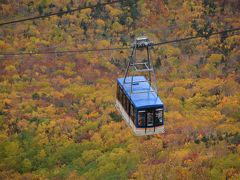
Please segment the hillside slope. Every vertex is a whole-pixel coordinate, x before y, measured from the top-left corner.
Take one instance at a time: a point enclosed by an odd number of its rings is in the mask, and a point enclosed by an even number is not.
[[[240,46],[240,32],[225,34],[208,38],[214,31],[240,27],[240,6],[237,0],[226,1],[222,0],[213,1],[183,0],[154,0],[138,1],[130,0],[122,3],[91,9],[86,9],[79,12],[0,27],[0,53],[19,52],[63,51],[90,48],[124,47],[129,44],[139,35],[145,34],[154,42],[158,42],[196,35],[206,35],[206,38],[155,47],[151,54],[157,74],[158,92],[166,107],[165,118],[165,134],[146,137],[135,137],[115,109],[116,79],[123,76],[130,50],[80,53],[14,56],[0,56],[0,179],[227,179],[240,179]],[[81,1],[69,0],[0,0],[0,22],[59,11],[97,3],[96,0]]]

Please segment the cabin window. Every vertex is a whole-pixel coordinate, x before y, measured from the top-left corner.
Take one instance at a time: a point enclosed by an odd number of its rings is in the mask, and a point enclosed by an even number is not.
[[[155,112],[155,124],[158,125],[163,125],[163,109],[156,109]]]
[[[136,112],[133,105],[131,103],[130,106],[130,116],[134,124],[136,125],[136,113],[135,115]]]
[[[123,94],[123,106],[126,112],[127,106],[127,98],[125,94]]]
[[[122,97],[122,105],[125,110],[125,96],[123,92]]]
[[[120,88],[118,84],[117,85],[117,99],[120,100]]]
[[[130,100],[128,100],[129,109],[128,110],[128,114],[131,118],[131,107],[132,109],[130,102]]]
[[[125,110],[125,96],[123,90],[122,92],[122,105]]]
[[[124,92],[122,90],[122,105],[124,109],[124,101],[125,103],[124,96]]]
[[[122,104],[122,90],[119,86],[119,99],[118,99],[121,104]]]
[[[124,109],[124,100],[125,102],[124,97],[124,93],[122,89],[122,97],[121,98],[122,102],[121,102]]]
[[[145,127],[145,118],[146,114],[145,110],[141,111],[138,111],[138,126],[141,127]]]
[[[127,99],[127,113],[130,117],[130,102],[128,98]]]
[[[124,95],[125,99],[125,110],[128,115],[128,99],[126,95]]]
[[[124,95],[124,107],[126,114],[127,112],[127,98],[125,93]]]
[[[133,106],[131,104],[130,111],[130,116],[133,121],[133,115],[134,117],[133,112],[134,114],[133,110]]]

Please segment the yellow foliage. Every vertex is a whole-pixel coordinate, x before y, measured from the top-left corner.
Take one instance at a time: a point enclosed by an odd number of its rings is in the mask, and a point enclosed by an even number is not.
[[[102,147],[103,146],[103,142],[101,136],[98,132],[95,132],[91,138],[91,141],[95,142],[98,146],[99,144],[99,147]]]
[[[176,160],[178,162],[182,162],[185,157],[189,154],[190,150],[188,149],[181,149],[174,151],[171,155],[170,153],[170,158]]]
[[[128,25],[131,25],[133,23],[133,19],[131,17],[127,17],[126,21]]]
[[[101,49],[102,48],[106,48],[110,47],[110,42],[107,40],[102,40],[97,43],[97,48]]]
[[[227,37],[226,41],[228,41],[226,42],[230,44],[237,43],[239,46],[240,42],[240,35],[235,35]]]
[[[237,125],[233,123],[224,123],[226,124],[221,124],[216,127],[216,131],[223,132],[221,133],[227,132],[233,134],[239,133],[240,126],[238,123]]]
[[[225,79],[223,86],[223,88],[222,88],[226,96],[227,95],[233,95],[237,93],[238,91],[239,93],[240,85],[240,84],[236,82],[233,78],[230,77],[230,78]]]
[[[172,121],[177,122],[183,121],[185,119],[184,116],[182,116],[179,112],[175,111],[171,111],[167,113],[165,113],[166,118]]]
[[[22,163],[22,165],[24,169],[24,171],[28,171],[32,168],[32,164],[30,160],[28,159],[24,159]]]
[[[101,19],[97,19],[96,22],[97,25],[101,27],[104,27],[105,26],[105,22]]]
[[[143,16],[148,17],[149,16],[151,12],[150,9],[147,8],[147,3],[141,3],[143,2],[139,3],[141,2],[138,3],[139,7],[140,10],[139,10]]]
[[[200,78],[197,82],[196,84],[195,82],[196,86],[194,88],[194,92],[198,92],[204,95],[209,95],[210,90],[216,88],[214,87],[222,86],[224,82],[222,79],[216,78],[217,79],[202,78],[201,80]]]
[[[18,128],[22,130],[26,130],[30,127],[28,127],[29,122],[27,120],[23,119],[24,120],[20,120],[17,124]]]
[[[3,50],[7,48],[7,44],[4,42],[6,41],[0,40],[0,49]]]
[[[197,93],[194,97],[187,99],[186,104],[191,109],[195,108],[210,107],[214,107],[216,105],[217,101],[217,97],[214,95],[215,96],[210,96],[206,97],[199,93]]]
[[[85,86],[74,83],[72,84],[71,84],[67,87],[62,90],[62,93],[65,94],[70,93],[68,94],[73,94],[75,97],[80,98],[81,98],[88,95],[92,94],[94,92],[94,88],[90,86],[86,86],[85,84]]]
[[[55,98],[60,99],[64,97],[64,94],[60,92],[56,91],[54,91],[51,93],[51,97],[52,96]]]
[[[121,162],[119,161],[126,162],[127,156],[127,155],[126,151],[121,148],[115,148],[110,154],[109,156],[110,160],[116,163],[117,163]]]
[[[90,119],[96,119],[98,117],[99,113],[96,111],[92,112],[88,115],[89,120]]]
[[[174,87],[173,90],[173,95],[177,98],[179,99],[183,97],[183,98],[187,98],[191,96],[191,95],[189,91],[189,90],[186,89],[182,87]]]
[[[7,140],[8,139],[8,135],[4,132],[1,132],[0,135],[0,143],[1,143]]]
[[[224,97],[219,104],[218,107],[222,114],[223,114],[231,118],[233,118],[233,121],[238,121],[240,117],[240,98],[236,96],[230,96],[228,97]]]
[[[209,58],[207,59],[211,62],[216,63],[220,63],[221,61],[224,57],[222,54],[211,54]]]
[[[172,111],[176,111],[180,110],[182,106],[180,100],[175,98],[169,98],[165,100],[165,102],[167,109]]]
[[[8,65],[10,66],[6,66],[5,69],[6,71],[11,72],[16,72],[16,67],[13,65]]]
[[[171,57],[172,56],[179,56],[181,54],[181,50],[178,48],[171,45],[165,45],[163,48],[163,54]]]
[[[200,52],[202,54],[207,52],[209,47],[207,45],[201,44],[202,45],[197,45],[196,48],[196,50]]]
[[[118,33],[122,31],[123,31],[123,27],[120,23],[116,22],[115,21],[112,25],[112,28],[114,32]]]
[[[50,105],[44,108],[44,110],[47,114],[52,115],[56,113],[56,109],[55,109],[54,105],[50,104],[52,105]]]
[[[91,14],[92,10],[91,8],[89,8],[81,10],[81,14],[84,14],[89,16]]]
[[[73,62],[68,62],[64,64],[66,65],[65,66],[71,69],[72,69],[77,65]]]
[[[8,98],[5,98],[3,101],[4,104],[9,104],[7,105],[11,104],[12,100]]]
[[[176,175],[175,173],[175,177],[178,177],[175,179],[180,180],[185,180],[192,179],[192,175],[188,168],[186,167],[178,166],[175,171]]]
[[[122,14],[123,13],[122,10],[115,8],[111,7],[113,6],[107,5],[106,4],[106,8],[109,13],[110,17],[116,17]]]
[[[88,59],[90,60],[89,61],[93,64],[97,64],[95,63],[99,62],[99,59],[95,58],[96,57],[92,57]]]
[[[45,156],[46,158],[46,153],[44,149],[40,150],[40,151],[37,156],[39,160],[44,160]]]
[[[65,86],[70,84],[70,80],[66,78],[63,78],[62,76],[58,76],[54,78],[53,77],[53,81],[52,79],[53,83],[57,84],[61,86]]]
[[[86,150],[88,151],[84,151],[82,154],[82,158],[85,164],[91,163],[90,162],[95,160],[102,155],[102,152],[99,150]]]
[[[15,142],[10,142],[7,144],[8,145],[4,147],[6,153],[10,156],[14,156],[18,155],[20,148],[19,149],[19,144]]]
[[[187,88],[187,86],[191,86],[189,85],[193,84],[194,80],[193,82],[193,79],[179,79],[175,81],[174,82],[174,86]],[[169,85],[164,85],[167,86]]]

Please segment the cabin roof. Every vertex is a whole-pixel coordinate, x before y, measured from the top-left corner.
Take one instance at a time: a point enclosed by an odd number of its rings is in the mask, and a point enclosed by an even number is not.
[[[162,107],[163,109],[163,103],[160,99],[155,92],[142,93],[132,94],[130,95],[131,88],[131,84],[129,83],[125,84],[123,83],[124,79],[125,78],[118,78],[118,82],[123,89],[125,93],[132,102],[137,109],[144,108],[153,108]],[[133,92],[147,91],[150,89],[153,90],[150,86],[148,82],[140,82],[136,83],[133,83],[133,84],[132,88]],[[142,81],[146,81],[146,78],[143,76],[133,76],[133,82]],[[126,82],[131,82],[131,77],[126,77]]]

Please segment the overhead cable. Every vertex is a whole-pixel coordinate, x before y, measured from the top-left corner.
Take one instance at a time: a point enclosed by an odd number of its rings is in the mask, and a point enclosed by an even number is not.
[[[32,52],[19,52],[15,53],[15,52],[4,53],[0,53],[0,56],[18,56],[29,55],[33,55],[52,54],[59,54],[76,53],[80,53],[93,52],[108,51],[123,50],[130,49],[133,47],[131,46],[127,46],[123,47],[118,47],[108,48],[104,48],[96,49],[98,48],[90,49],[75,50],[57,51],[50,51]],[[175,43],[179,42],[186,41],[199,38],[206,38],[206,36],[202,35],[196,35],[198,36],[194,36],[183,38],[172,40],[155,43],[152,44],[152,46],[158,46],[171,43]],[[239,31],[240,30],[240,26],[239,28],[235,28],[222,31],[214,32],[209,35],[208,38],[210,38],[214,35],[221,34],[225,34],[231,32]]]
[[[65,11],[61,11],[53,13],[46,14],[44,15],[38,16],[27,18],[20,19],[6,22],[0,23],[0,26],[11,24],[13,24],[21,22],[30,21],[43,18],[54,16],[61,16],[65,14],[73,13],[74,12],[79,11],[90,8],[95,8],[99,6],[111,5],[112,4],[118,3],[123,1],[125,0],[115,0],[117,1],[112,1],[104,3],[98,3],[95,5],[90,5],[85,7],[81,7]]]

